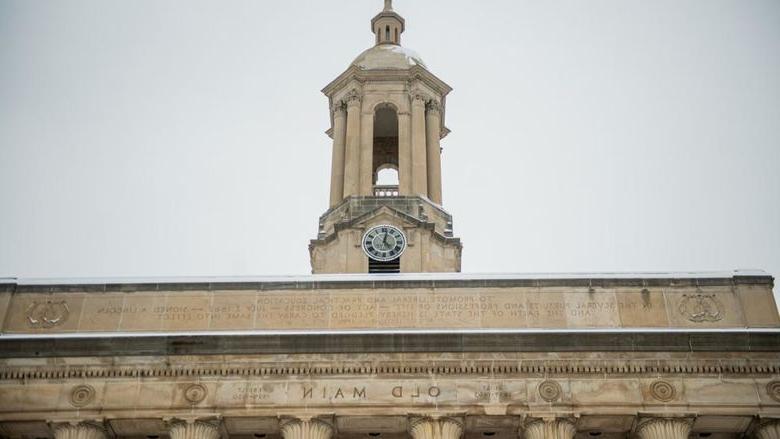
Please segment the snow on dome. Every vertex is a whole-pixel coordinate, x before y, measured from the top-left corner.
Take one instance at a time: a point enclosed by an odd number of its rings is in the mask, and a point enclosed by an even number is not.
[[[370,70],[379,69],[408,69],[416,65],[427,68],[425,64],[417,53],[404,47],[392,44],[379,44],[365,51],[356,58],[352,64],[362,69]]]

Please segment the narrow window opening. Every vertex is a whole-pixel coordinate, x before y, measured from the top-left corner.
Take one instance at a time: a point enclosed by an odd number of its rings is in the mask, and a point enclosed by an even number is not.
[[[390,40],[390,29],[389,25],[387,25],[385,31],[385,40],[388,41]]]
[[[394,41],[397,45],[399,42],[399,37],[398,28],[395,28],[395,39]]]
[[[374,128],[373,151],[372,156],[373,168],[374,197],[399,197],[399,179],[398,122],[397,112],[391,105],[383,104],[376,109],[374,121]]]

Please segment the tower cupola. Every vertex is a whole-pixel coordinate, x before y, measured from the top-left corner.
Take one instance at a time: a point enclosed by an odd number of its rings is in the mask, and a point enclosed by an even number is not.
[[[376,36],[376,45],[383,44],[388,44],[401,45],[400,35],[405,31],[405,20],[392,9],[392,0],[385,0],[385,4],[384,9],[371,20],[371,25],[372,31]]]

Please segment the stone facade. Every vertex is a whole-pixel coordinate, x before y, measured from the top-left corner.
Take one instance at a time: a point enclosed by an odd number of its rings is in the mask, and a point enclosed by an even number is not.
[[[406,23],[386,0],[384,10],[370,23],[378,45],[362,54],[345,73],[325,89],[333,108],[333,159],[330,208],[320,219],[320,231],[310,247],[314,273],[366,273],[368,261],[359,248],[363,230],[381,223],[402,228],[409,241],[399,267],[405,274],[375,275],[344,274],[281,278],[50,282],[13,280],[0,285],[0,438],[19,439],[621,439],[743,438],[780,439],[780,320],[772,291],[774,278],[762,272],[611,275],[460,275],[460,267],[460,241],[452,235],[452,217],[442,209],[439,158],[447,86],[427,71],[421,60],[398,46]],[[375,175],[381,166],[396,166],[401,177],[396,192],[375,193]]]
[[[225,438],[374,437],[391,438],[500,437],[555,438],[635,435],[647,439],[674,437],[777,437],[780,408],[780,324],[772,294],[773,278],[759,273],[715,273],[698,275],[532,277],[450,275],[310,277],[263,280],[214,279],[204,282],[42,284],[19,282],[0,285],[0,298],[3,334],[0,338],[0,435],[10,438]]]

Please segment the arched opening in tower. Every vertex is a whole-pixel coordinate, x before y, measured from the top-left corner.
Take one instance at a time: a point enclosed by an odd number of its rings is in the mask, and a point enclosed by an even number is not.
[[[399,181],[398,176],[399,157],[398,144],[398,116],[395,108],[389,105],[382,105],[376,108],[374,119],[373,159],[374,196],[389,197],[398,196]]]

